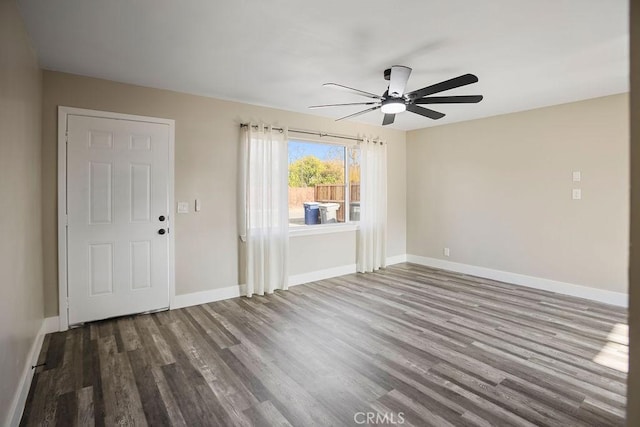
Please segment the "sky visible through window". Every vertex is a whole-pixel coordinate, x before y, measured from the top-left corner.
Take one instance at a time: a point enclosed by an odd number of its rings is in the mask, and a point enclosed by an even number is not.
[[[318,143],[290,140],[288,148],[288,161],[291,163],[301,158],[308,156],[314,156],[321,160],[325,160],[344,159],[344,147],[334,145]]]

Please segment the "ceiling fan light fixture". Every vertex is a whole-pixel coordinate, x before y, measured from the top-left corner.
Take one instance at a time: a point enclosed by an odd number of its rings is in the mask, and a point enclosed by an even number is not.
[[[395,99],[391,98],[384,101],[383,102],[381,107],[381,111],[386,114],[395,114],[400,113],[406,111],[406,107],[404,99]]]

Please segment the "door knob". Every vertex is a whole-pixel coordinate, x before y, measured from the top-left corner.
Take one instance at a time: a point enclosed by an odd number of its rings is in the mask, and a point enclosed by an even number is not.
[[[164,235],[166,232],[166,230],[164,229],[159,229],[158,232],[160,235]]]
[[[159,216],[158,220],[162,222],[166,219],[164,215]]]

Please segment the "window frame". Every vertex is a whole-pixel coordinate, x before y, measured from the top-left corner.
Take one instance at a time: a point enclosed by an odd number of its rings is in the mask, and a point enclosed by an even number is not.
[[[348,151],[351,149],[361,149],[358,143],[351,143],[338,142],[334,140],[336,138],[326,137],[328,139],[318,138],[308,138],[310,137],[298,138],[290,136],[287,139],[287,145],[291,142],[296,142],[320,144],[338,146],[344,148],[344,193],[345,195],[344,208],[345,221],[340,223],[318,224],[292,227],[289,221],[289,235],[293,237],[310,235],[334,233],[339,232],[354,231],[359,228],[359,222],[351,221],[350,214],[351,195],[350,192],[349,155]],[[288,145],[287,154],[289,149]]]

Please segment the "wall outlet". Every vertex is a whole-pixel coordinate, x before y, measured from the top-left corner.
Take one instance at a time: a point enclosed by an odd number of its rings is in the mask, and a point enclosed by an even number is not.
[[[575,200],[580,200],[581,198],[581,189],[573,189],[572,192],[572,199]]]
[[[449,257],[450,255],[450,248],[445,247],[443,250],[443,252],[444,256]]]

